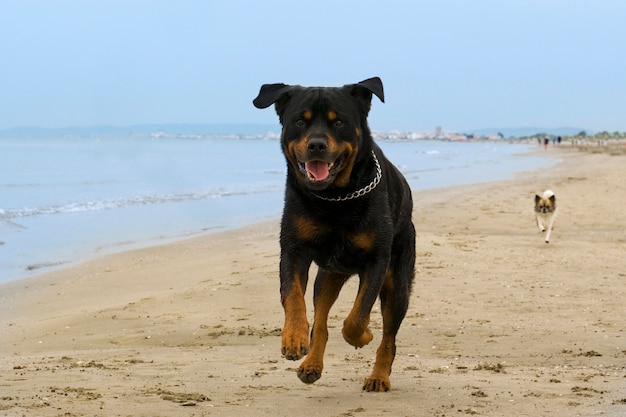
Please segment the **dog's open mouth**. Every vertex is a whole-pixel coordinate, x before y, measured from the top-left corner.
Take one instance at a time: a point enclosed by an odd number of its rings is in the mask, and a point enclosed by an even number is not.
[[[305,169],[308,179],[312,181],[322,181],[327,179],[330,175],[330,171],[334,165],[334,162],[328,163],[324,161],[316,161],[309,161],[304,164]]]
[[[312,160],[305,162],[297,162],[301,171],[305,176],[307,180],[311,185],[315,184],[317,186],[325,186],[331,183],[338,172],[342,167],[342,163],[344,159],[343,155],[331,162],[320,160]]]

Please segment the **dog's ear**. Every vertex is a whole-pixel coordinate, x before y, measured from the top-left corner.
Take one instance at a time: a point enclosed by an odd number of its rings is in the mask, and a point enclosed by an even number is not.
[[[542,198],[538,195],[536,195],[535,198],[535,205],[537,205],[541,199]]]
[[[264,109],[284,99],[287,94],[288,96],[293,87],[289,85],[281,83],[275,84],[264,84],[262,85],[258,95],[252,102],[257,109]]]
[[[555,195],[552,195],[549,199],[553,206],[555,203]]]
[[[253,101],[254,106],[260,109],[266,108],[273,104],[277,101],[285,94],[291,89],[291,86],[281,83],[277,83],[273,84],[266,84],[262,85],[258,95]]]
[[[253,101],[254,106],[260,109],[266,108],[273,104],[275,104],[276,111],[282,124],[282,115],[284,106],[289,100],[293,87],[282,83],[277,83],[275,84],[265,84],[262,86],[258,95]]]
[[[375,94],[384,104],[384,93],[382,81],[379,77],[374,77],[362,81],[358,83],[353,85],[352,96],[358,97],[361,95],[367,95],[367,93],[364,94],[363,89],[369,92],[368,101],[371,101],[371,93]]]
[[[349,90],[350,94],[363,105],[366,113],[370,110],[372,95],[376,95],[384,104],[384,93],[382,81],[379,77],[373,77],[354,84],[345,85],[344,88]]]

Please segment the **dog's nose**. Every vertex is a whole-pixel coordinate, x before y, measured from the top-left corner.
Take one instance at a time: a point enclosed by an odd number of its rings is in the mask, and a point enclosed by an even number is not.
[[[322,152],[326,150],[327,148],[327,142],[325,138],[318,137],[314,137],[308,140],[307,146],[308,150],[312,152]]]

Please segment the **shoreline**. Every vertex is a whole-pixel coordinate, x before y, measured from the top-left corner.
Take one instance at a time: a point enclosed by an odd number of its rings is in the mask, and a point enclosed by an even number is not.
[[[626,157],[564,149],[549,153],[562,161],[551,168],[516,174],[514,179],[414,192],[417,257],[415,287],[407,316],[400,331],[390,394],[363,394],[360,381],[366,376],[381,333],[379,306],[372,313],[373,344],[356,351],[341,339],[341,324],[353,301],[358,280],[349,281],[330,315],[330,337],[322,379],[312,386],[299,383],[294,371],[298,364],[281,359],[279,349],[283,315],[278,293],[278,219],[162,245],[108,255],[37,275],[0,284],[0,316],[4,380],[0,385],[0,409],[12,416],[33,413],[43,416],[70,415],[288,415],[308,408],[312,415],[459,415],[616,415],[626,412],[626,331],[622,322],[626,293],[625,250]],[[545,244],[533,221],[532,198],[547,187],[555,191],[560,211],[550,245]],[[307,294],[308,317],[311,321],[311,290]]]
[[[23,233],[6,235],[7,243],[3,248],[5,256],[0,264],[0,282],[7,282],[64,268],[77,262],[134,249],[165,244],[211,233],[231,230],[261,221],[280,218],[283,191],[282,190],[254,197],[254,193],[208,200],[199,199],[172,204],[121,208],[113,210],[79,212],[74,214],[60,212],[45,219],[36,217],[23,219],[26,223],[15,223],[15,227],[24,228]],[[428,142],[427,146],[416,147],[411,143],[407,149],[402,148],[405,144],[389,143],[386,151],[407,170],[406,175],[414,189],[435,189],[453,185],[480,183],[490,181],[494,178],[507,179],[521,170],[549,165],[552,159],[528,145],[484,143],[454,145]],[[284,158],[272,150],[272,157]],[[107,206],[106,202],[101,201],[94,206]],[[416,165],[415,157],[423,163]],[[284,179],[278,182],[284,188]],[[398,152],[399,148],[410,152]],[[423,155],[431,155],[423,160]],[[465,158],[458,158],[463,153]]]

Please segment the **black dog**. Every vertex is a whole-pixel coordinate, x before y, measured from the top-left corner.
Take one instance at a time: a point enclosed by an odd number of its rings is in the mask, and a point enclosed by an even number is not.
[[[297,360],[308,354],[296,373],[304,383],[313,383],[322,376],[323,357],[328,337],[327,320],[329,311],[345,282],[356,273],[360,278],[360,285],[352,310],[344,321],[343,338],[356,349],[366,345],[374,338],[368,327],[372,306],[380,295],[383,319],[383,334],[372,373],[365,381],[363,388],[368,391],[389,391],[390,375],[396,349],[396,335],[407,310],[414,274],[415,252],[415,231],[412,222],[412,201],[410,189],[402,174],[389,162],[372,139],[367,121],[373,93],[384,103],[382,82],[378,77],[337,88],[289,86],[284,84],[265,84],[253,103],[258,108],[266,108],[274,104],[283,128],[281,138],[283,151],[287,161],[287,181],[280,240],[280,294],[285,313],[285,321],[282,333],[282,353],[288,360]],[[314,321],[309,344],[309,331],[304,296],[307,287],[309,267],[313,261],[319,266],[314,288]]]

